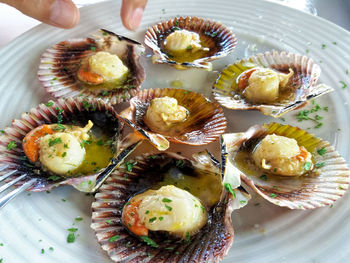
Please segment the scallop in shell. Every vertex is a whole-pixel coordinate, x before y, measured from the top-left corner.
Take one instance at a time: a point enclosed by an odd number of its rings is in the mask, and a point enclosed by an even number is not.
[[[236,175],[241,175],[241,179],[255,191],[267,200],[277,205],[287,207],[293,209],[309,209],[329,205],[344,195],[348,187],[350,180],[350,173],[347,165],[345,161],[328,142],[316,137],[297,127],[275,123],[272,123],[261,126],[254,126],[244,133],[223,134],[222,138],[222,142],[224,170],[224,174]],[[272,143],[276,145],[285,141],[288,145],[282,145],[283,149],[272,146],[264,152],[262,167],[256,163],[255,155],[265,139],[278,138],[279,141],[274,140]],[[293,171],[299,171],[297,165],[301,161],[303,171],[302,174],[292,174],[286,173],[285,169],[295,169]],[[294,151],[292,146],[295,142],[299,146],[300,152],[295,156],[288,156],[290,152]],[[274,156],[277,152],[279,164],[274,163],[270,156]],[[306,151],[312,155],[307,157]],[[285,170],[281,172],[283,176],[280,174],[280,169]]]
[[[122,161],[136,146],[135,142],[120,141],[122,125],[113,107],[99,99],[78,98],[74,99],[68,98],[41,104],[27,113],[23,113],[21,118],[13,120],[12,125],[4,129],[4,134],[0,136],[0,164],[6,168],[1,171],[1,178],[13,182],[16,186],[20,186],[30,181],[31,185],[30,191],[44,191],[63,184],[71,185],[82,192],[94,192],[103,182],[114,168],[119,165]],[[87,123],[94,125],[83,133],[89,133],[88,137],[80,137],[80,132]],[[54,169],[68,165],[74,166],[73,171],[69,170],[63,173]],[[77,156],[83,158],[78,166],[75,161]],[[45,143],[43,147],[40,143],[49,135]],[[44,158],[51,159],[43,164],[42,153]],[[42,148],[47,146],[46,150],[41,152]],[[40,156],[32,157],[40,152]],[[94,155],[97,150],[100,155]],[[49,137],[56,134],[58,137]],[[39,142],[38,146],[34,145]]]
[[[233,242],[234,234],[231,219],[232,211],[241,207],[249,200],[249,195],[242,189],[234,189],[235,199],[230,193],[223,190],[220,172],[217,166],[218,162],[205,152],[194,155],[195,162],[173,153],[162,153],[153,155],[149,154],[135,158],[135,165],[129,171],[122,166],[113,172],[95,196],[96,200],[92,205],[93,214],[91,226],[95,231],[98,242],[114,262],[219,262],[227,253]],[[161,231],[151,231],[146,238],[133,235],[123,223],[122,213],[125,206],[131,197],[150,188],[156,189],[169,184],[175,185],[180,188],[190,192],[197,198],[202,199],[205,207],[195,207],[191,209],[205,209],[208,213],[208,218],[205,225],[194,235],[185,235],[184,239],[174,238]],[[165,205],[174,206],[173,201],[164,199]],[[165,222],[165,215],[163,219],[155,219]],[[195,187],[193,182],[198,183]]]
[[[301,55],[290,53],[273,51],[251,57],[247,59],[243,59],[225,68],[220,75],[213,87],[213,93],[214,97],[220,104],[229,109],[250,110],[258,110],[265,114],[276,118],[290,111],[306,104],[308,100],[312,99],[332,91],[333,89],[323,84],[315,85],[320,75],[321,71],[320,67],[311,59]],[[279,79],[279,83],[274,81],[275,79]],[[261,73],[260,78],[258,71],[266,73]]]
[[[83,95],[86,97],[99,97],[105,101],[114,104],[127,100],[134,95],[145,78],[145,72],[139,61],[139,59],[145,48],[140,43],[104,29],[101,29],[91,37],[78,39],[72,39],[61,42],[47,49],[43,54],[40,62],[38,74],[39,80],[47,91],[56,98],[67,97],[72,97]],[[92,74],[90,69],[94,64],[98,71]],[[83,82],[80,76],[85,77]]]
[[[234,50],[237,40],[230,30],[220,23],[206,19],[195,17],[178,17],[165,22],[161,22],[148,29],[145,35],[145,44],[154,51],[154,55],[152,61],[158,64],[168,64],[180,69],[193,68],[201,68],[211,70],[212,66],[209,61],[224,57]]]
[[[219,136],[225,132],[227,123],[222,109],[218,104],[210,101],[202,95],[197,93],[181,89],[149,89],[139,91],[137,95],[130,100],[130,107],[125,110],[120,114],[128,124],[132,126],[136,131],[149,140],[160,150],[166,150],[169,146],[168,140],[172,142],[193,145],[204,145],[214,141],[219,138]],[[157,129],[162,126],[164,119],[159,121],[160,123],[147,122],[148,113],[154,100],[163,99],[168,101],[162,105],[173,105],[173,99],[185,112],[184,119],[178,122],[169,124],[163,129]],[[155,120],[155,116],[151,115],[148,119]]]

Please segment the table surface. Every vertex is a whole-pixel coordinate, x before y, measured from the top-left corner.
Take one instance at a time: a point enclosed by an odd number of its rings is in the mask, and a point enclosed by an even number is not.
[[[330,21],[350,31],[350,16],[348,15],[350,12],[350,0],[275,0],[270,0],[274,2],[279,2],[301,10],[310,5],[316,9],[317,15]],[[22,13],[11,7],[4,4],[0,4],[0,48],[4,46],[18,36],[40,23],[40,22],[22,14]],[[84,6],[92,3],[101,2],[101,0],[74,0],[78,7]],[[264,0],[255,0],[259,2]]]

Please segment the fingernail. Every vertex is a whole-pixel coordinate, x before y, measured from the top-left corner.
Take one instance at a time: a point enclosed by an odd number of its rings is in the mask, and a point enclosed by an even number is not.
[[[134,31],[137,30],[141,22],[142,17],[144,10],[144,9],[139,7],[139,8],[134,9],[130,16],[129,25],[130,29]]]
[[[51,6],[51,11],[50,20],[54,25],[66,28],[70,28],[74,26],[77,22],[77,18],[76,7],[74,6],[70,3],[64,0],[56,0]]]

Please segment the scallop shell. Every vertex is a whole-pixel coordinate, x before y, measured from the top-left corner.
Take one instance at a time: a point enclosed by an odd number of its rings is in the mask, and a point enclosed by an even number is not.
[[[320,75],[321,71],[320,67],[309,58],[301,55],[290,53],[273,51],[251,57],[247,59],[243,59],[225,68],[220,75],[213,87],[213,94],[215,99],[223,106],[230,109],[247,110],[258,110],[265,114],[276,118],[290,111],[305,105],[307,101],[332,91],[333,89],[323,84],[315,85]],[[257,104],[251,103],[241,96],[235,84],[240,74],[245,71],[255,67],[271,68],[280,71],[287,72],[290,67],[295,72],[291,83],[297,87],[294,98],[283,101],[270,104]]]
[[[284,206],[293,209],[310,209],[330,205],[345,194],[350,182],[350,173],[347,165],[345,161],[328,142],[316,137],[297,127],[275,123],[272,123],[261,126],[253,126],[247,132],[243,133],[226,134],[222,136],[222,147],[224,154],[223,162],[225,166],[225,175],[232,173],[236,175],[240,173],[242,181],[267,200],[279,206]],[[257,139],[273,133],[279,135],[295,139],[300,146],[304,146],[312,155],[316,167],[306,175],[298,177],[287,177],[269,175],[261,176],[263,174],[249,175],[246,172],[239,169],[234,160],[237,153],[241,147],[250,143]],[[318,150],[323,149],[327,152],[319,154]]]
[[[130,100],[130,107],[120,114],[128,124],[132,126],[136,131],[149,140],[160,150],[166,150],[169,146],[168,139],[170,142],[193,145],[204,145],[214,141],[219,138],[219,136],[225,132],[227,123],[222,108],[216,103],[211,102],[201,94],[181,89],[148,89],[139,91],[137,95]],[[155,98],[163,97],[165,96],[171,97],[177,99],[178,104],[186,108],[189,112],[189,117],[181,123],[177,124],[181,133],[174,136],[163,134],[158,134],[150,130],[143,121],[151,100]]]
[[[145,78],[145,72],[139,61],[140,55],[144,52],[144,48],[140,43],[104,29],[101,29],[91,37],[78,39],[72,39],[61,42],[47,49],[43,54],[40,62],[38,74],[39,80],[48,93],[57,98],[75,97],[81,95],[92,98],[97,97],[113,104],[129,100],[137,91]],[[102,87],[89,87],[77,79],[77,72],[83,59],[85,59],[98,51],[106,51],[112,54],[116,54],[128,68],[130,72],[130,76],[122,85],[122,87],[113,89],[113,87],[106,89]]]
[[[238,209],[249,200],[249,196],[243,189],[235,190],[236,199],[229,192],[224,192],[219,202],[211,208],[208,222],[196,235],[192,236],[190,242],[177,241],[168,239],[164,240],[164,236],[151,237],[156,243],[158,247],[152,247],[141,241],[127,231],[122,224],[122,210],[124,205],[129,199],[133,195],[137,193],[160,180],[160,173],[147,173],[147,171],[160,169],[160,165],[164,165],[164,161],[174,159],[174,164],[179,160],[185,163],[206,171],[211,169],[218,173],[219,171],[213,163],[209,164],[208,161],[210,158],[207,154],[201,153],[194,157],[196,161],[191,161],[173,153],[163,153],[155,155],[144,155],[136,159],[137,163],[130,172],[120,166],[108,179],[95,196],[96,200],[92,205],[92,222],[91,226],[94,230],[98,241],[103,248],[114,262],[219,262],[227,253],[233,242],[234,234],[231,219],[231,214],[234,209]]]
[[[161,22],[148,29],[145,35],[145,44],[154,51],[154,55],[152,61],[158,64],[168,64],[180,69],[184,69],[193,67],[196,68],[201,68],[211,70],[212,66],[209,62],[210,61],[224,57],[233,51],[238,41],[231,31],[220,23],[206,19],[195,17],[178,17],[165,22]],[[177,62],[169,57],[163,46],[164,45],[164,41],[169,34],[179,29],[183,29],[200,34],[200,36],[202,45],[209,48],[208,54],[190,61]]]
[[[12,181],[24,174],[29,174],[26,178],[18,182],[15,186],[19,186],[34,178],[36,182],[30,190],[35,192],[44,191],[60,185],[72,185],[77,189],[84,192],[94,192],[103,182],[114,168],[119,165],[123,160],[136,146],[135,141],[131,141],[127,144],[119,142],[122,125],[119,121],[118,117],[112,106],[98,99],[75,98],[77,99],[67,98],[69,99],[60,99],[55,102],[51,101],[45,104],[41,104],[28,112],[22,114],[21,119],[14,119],[10,127],[5,128],[4,134],[0,136],[0,163],[8,167],[0,172],[0,176],[9,173],[13,173],[7,181]],[[57,123],[58,120],[62,120],[62,123],[70,122],[76,120],[81,122],[88,119],[92,120],[96,126],[101,126],[105,127],[115,134],[113,144],[117,152],[116,157],[112,159],[110,163],[106,168],[89,175],[79,177],[65,178],[54,178],[48,173],[44,171],[39,167],[33,165],[26,157],[22,149],[22,142],[25,135],[33,129],[43,124]]]

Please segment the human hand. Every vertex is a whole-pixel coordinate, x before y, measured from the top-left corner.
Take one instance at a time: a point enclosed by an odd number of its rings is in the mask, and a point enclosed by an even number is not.
[[[0,2],[3,2],[17,9],[23,13],[35,19],[54,26],[64,28],[72,28],[79,22],[80,16],[79,10],[71,0],[0,0]],[[120,14],[122,19],[123,25],[130,30],[135,30],[139,27],[142,17],[144,9],[147,3],[147,0],[123,0]]]

